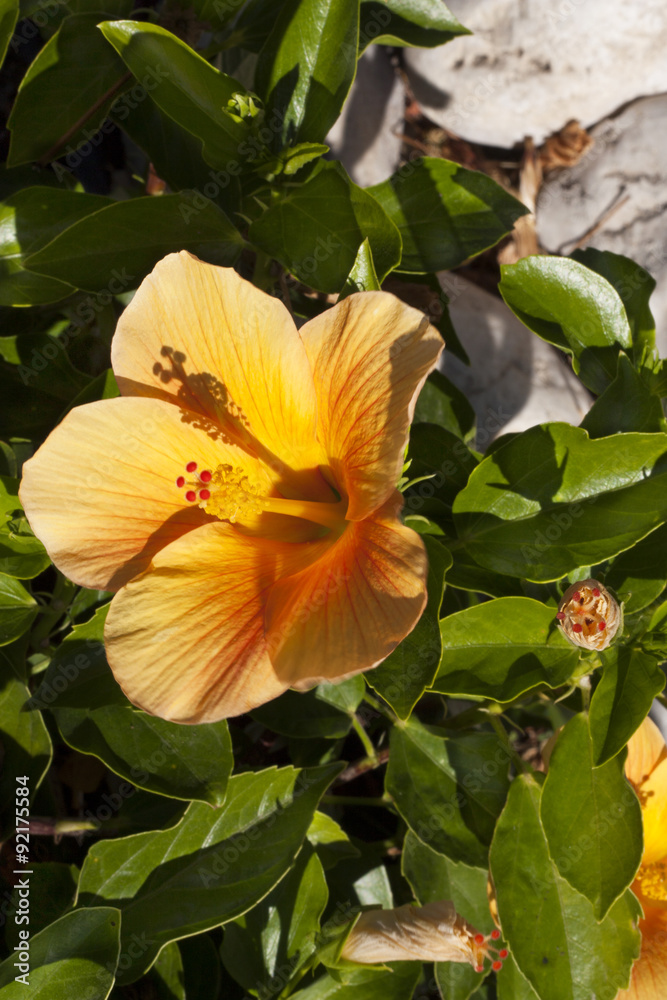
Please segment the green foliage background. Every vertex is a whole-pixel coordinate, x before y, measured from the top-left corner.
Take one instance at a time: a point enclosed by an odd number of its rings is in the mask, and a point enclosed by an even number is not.
[[[297,997],[301,1000],[408,1000],[413,997],[582,1000],[624,987],[639,949],[637,901],[629,890],[642,850],[640,806],[623,776],[624,747],[663,688],[667,640],[667,432],[663,411],[667,375],[655,353],[650,276],[630,260],[591,249],[565,257],[531,257],[504,268],[499,290],[511,310],[538,336],[562,350],[597,400],[579,428],[556,422],[499,438],[485,455],[476,450],[475,414],[464,396],[440,373],[432,374],[418,403],[409,454],[407,493],[405,521],[424,536],[430,559],[428,607],[417,628],[379,668],[349,681],[283,697],[231,723],[181,727],[146,715],[127,702],[106,665],[101,635],[109,595],[77,588],[56,571],[23,516],[16,492],[22,464],[72,405],[117,394],[108,351],[117,317],[142,279],[166,253],[185,248],[212,263],[233,266],[271,294],[287,295],[297,317],[311,317],[326,307],[324,296],[378,288],[391,272],[394,293],[426,303],[452,352],[465,360],[434,272],[456,267],[499,241],[526,209],[489,178],[443,159],[420,157],[371,189],[357,187],[323,144],[354,79],[358,57],[369,44],[436,46],[467,32],[438,0],[189,0],[139,7],[124,0],[2,0],[0,34],[7,80],[19,85],[9,120],[7,164],[0,174],[0,390],[0,617],[4,962],[0,966],[0,997],[192,1000]],[[498,976],[461,965],[402,963],[384,969],[340,968],[333,945],[359,906],[448,899],[484,933],[494,928],[485,896],[489,868],[510,957]],[[553,621],[560,595],[571,582],[592,576],[605,582],[625,604],[625,631],[603,654],[569,645]],[[15,776],[26,777],[31,793],[30,993],[13,978],[17,931],[13,847]],[[530,767],[530,750],[564,724],[546,780]],[[128,172],[122,189],[105,185],[102,150]]]

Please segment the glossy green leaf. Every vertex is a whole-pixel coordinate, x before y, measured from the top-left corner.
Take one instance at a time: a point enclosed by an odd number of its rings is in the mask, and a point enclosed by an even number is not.
[[[474,434],[476,419],[474,410],[466,397],[443,373],[436,369],[428,377],[417,400],[413,422],[436,424],[466,441]]]
[[[38,862],[31,859],[29,867],[31,871],[30,880],[30,935],[34,935],[62,916],[65,912],[73,907],[78,879],[79,871],[76,866],[57,862]],[[12,893],[11,908],[5,927],[6,944],[11,950],[21,942],[19,931],[23,923],[17,923],[15,917],[20,915],[20,904],[19,887],[15,887]]]
[[[307,833],[309,843],[316,849],[321,862],[325,870],[331,869],[341,861],[359,857],[359,851],[351,842],[349,838],[340,825],[330,815],[317,811]]]
[[[605,278],[613,287],[622,300],[631,330],[635,352],[640,351],[646,347],[651,351],[655,346],[655,321],[650,310],[649,299],[655,288],[656,282],[649,272],[632,260],[622,255],[587,247],[573,251],[571,258]]]
[[[260,54],[255,82],[267,105],[267,120],[279,122],[274,143],[276,148],[306,140],[321,142],[338,117],[356,72],[359,13],[359,0],[287,0],[277,12],[275,24]]]
[[[408,723],[393,727],[386,788],[409,827],[423,843],[453,860],[471,865],[485,866],[496,819],[503,807],[508,785],[508,755],[495,736],[487,733],[467,733],[454,739],[431,727],[427,728],[413,718]]]
[[[595,765],[599,766],[612,759],[621,750],[649,712],[654,697],[664,689],[665,677],[654,657],[635,647],[613,646],[602,654],[604,665],[603,674],[593,694],[590,707],[590,727]]]
[[[106,198],[35,185],[8,196],[0,206],[0,304],[9,306],[42,304],[61,300],[74,292],[72,284],[26,270],[23,263],[28,256],[39,249],[73,223],[109,204]]]
[[[39,52],[22,81],[8,124],[12,134],[8,159],[9,167],[41,159],[45,164],[64,153],[73,153],[83,143],[88,143],[88,152],[93,148],[89,141],[96,132],[119,93],[130,84],[130,77],[122,61],[97,30],[100,13],[82,13],[68,17],[56,33]]]
[[[580,566],[592,566],[630,547],[667,519],[667,435],[630,433],[590,441],[585,431],[561,422],[537,426],[513,437],[480,463],[454,502],[454,520],[460,537],[477,563],[494,571],[541,582],[556,580]]]
[[[503,968],[497,974],[497,1000],[540,1000],[533,988],[520,971],[511,954],[503,961]]]
[[[388,966],[386,971],[361,968],[348,975],[344,983],[330,975],[323,976],[310,986],[294,994],[291,1000],[411,1000],[421,972],[421,964],[414,962],[400,962]]]
[[[642,610],[653,602],[660,595],[667,585],[667,525],[662,525],[631,548],[623,552],[614,559],[605,575],[605,585],[614,592],[618,600],[624,602],[625,614],[631,614]]]
[[[282,979],[285,985],[293,973],[315,951],[320,922],[328,897],[328,889],[321,862],[311,845],[305,844],[290,871],[260,903],[243,916],[226,926],[221,953],[224,964],[233,977],[246,991],[257,990],[260,994],[270,989],[277,979]]]
[[[442,660],[432,688],[437,691],[459,696],[468,695],[507,703],[533,687],[543,684],[553,688],[566,684],[578,663],[579,653],[556,626],[554,609],[530,598],[509,596],[488,601],[448,616],[440,622],[443,647]]]
[[[19,674],[23,672],[25,642],[0,649],[0,666],[2,673],[0,684],[0,738],[4,752],[3,767],[0,773],[0,803],[3,808],[12,808],[6,818],[6,825],[13,829],[16,822],[14,808],[17,776],[27,776],[27,785],[32,801],[51,763],[53,750],[50,737],[41,713],[25,711],[31,693]]]
[[[72,225],[26,261],[26,266],[41,273],[71,282],[80,288],[90,291],[106,290],[116,294],[133,289],[161,258],[169,253],[185,249],[210,263],[229,266],[238,258],[243,245],[243,239],[221,210],[201,195],[201,203],[186,193],[155,197],[143,197],[112,204]]]
[[[51,561],[42,544],[34,535],[22,513],[21,505],[18,495],[18,480],[11,477],[0,476],[0,573],[19,579],[32,579],[49,566]]]
[[[312,179],[273,204],[249,229],[250,240],[275,258],[307,285],[328,293],[339,292],[355,264],[360,245],[368,237],[377,276],[380,283],[399,260],[401,243],[398,231],[374,198],[350,181],[340,164],[333,162],[323,165]]]
[[[117,977],[120,983],[131,983],[150,967],[163,944],[221,925],[243,914],[263,898],[289,870],[304,839],[321,795],[339,770],[337,765],[299,771],[291,767],[237,775],[230,780],[224,806],[216,810],[203,803],[193,803],[176,827],[97,844],[89,850],[80,876],[78,904],[88,907],[106,902],[120,907],[122,914],[122,948],[130,959]],[[125,950],[136,934],[146,944],[144,949]]]
[[[76,910],[62,917],[35,935],[30,934],[29,961],[24,969],[14,967],[15,955],[11,955],[0,966],[0,988],[3,1000],[18,1000],[27,996],[32,1000],[71,1000],[74,996],[91,1000],[106,1000],[114,981],[114,973],[119,957],[120,914],[119,910],[105,905],[84,910]],[[27,978],[21,982],[15,981],[15,975],[25,973]]]
[[[0,66],[2,65],[19,16],[19,4],[18,0],[4,0],[2,11],[0,13]]]
[[[187,1000],[185,991],[183,962],[178,944],[170,941],[160,952],[155,963],[148,973],[146,983],[154,1000]]]
[[[586,430],[592,439],[620,432],[664,432],[667,428],[660,399],[653,394],[627,356],[622,353],[619,357],[617,375],[593,405],[582,421],[580,426]]]
[[[359,48],[361,53],[371,43],[395,46],[411,46],[429,48],[442,45],[459,36],[471,33],[456,20],[444,3],[431,0],[364,0],[361,4]]]
[[[487,595],[493,597],[525,596],[520,582],[517,578],[495,573],[484,567],[479,566],[470,554],[465,549],[459,548],[453,551],[454,562],[448,573],[448,584],[453,587]]]
[[[338,739],[347,735],[350,729],[352,716],[364,696],[365,688],[363,678],[358,675],[339,684],[325,683],[319,685],[312,691],[301,693],[289,690],[279,697],[256,709],[251,713],[253,717],[273,731],[291,737],[300,739],[313,738]]]
[[[616,375],[619,350],[632,347],[632,334],[622,299],[607,280],[576,261],[564,258],[541,256],[532,256],[503,267],[499,289],[508,306],[525,325],[543,339],[572,355],[574,370],[588,387],[598,394],[603,392]]]
[[[238,93],[247,94],[240,82],[220,72],[172,33],[155,24],[129,20],[102,23],[98,29],[115,49],[134,76],[150,94],[155,103],[178,124],[202,141],[204,158],[213,167],[230,169],[233,160],[239,173],[243,157],[243,145],[251,136],[251,125],[230,113],[228,105]]]
[[[399,229],[404,244],[399,269],[405,272],[429,272],[451,269],[493,245],[512,229],[517,219],[529,210],[484,173],[469,170],[452,161],[431,156],[408,162],[385,181],[368,189]]]
[[[490,854],[491,868],[503,933],[516,963],[541,1000],[589,1000],[593,996],[607,994],[615,996],[616,991],[627,986],[632,962],[639,954],[640,937],[636,924],[640,910],[636,899],[629,891],[615,903],[604,920],[599,924],[588,900],[570,887],[558,872],[549,855],[546,838],[540,819],[540,786],[532,776],[520,775],[512,784],[506,806],[498,822]]]
[[[455,862],[421,843],[410,830],[405,839],[402,857],[402,870],[420,904],[450,899],[454,904],[457,912],[482,933],[488,934],[494,929],[487,898],[487,886],[488,872],[486,868],[474,867]],[[467,963],[441,962],[435,966],[436,978],[442,994],[448,1000],[467,1000],[480,984],[480,975]]]
[[[338,301],[352,293],[365,291],[380,290],[381,286],[377,276],[369,241],[367,237],[360,246],[353,266],[341,290]]]
[[[29,629],[37,614],[38,607],[36,602],[32,596],[18,580],[4,574],[0,574],[0,645],[6,645],[17,639]]]
[[[429,477],[405,490],[405,515],[421,514],[444,517],[448,522],[451,517],[452,506],[456,497],[468,482],[471,474],[478,464],[477,459],[458,435],[436,424],[428,423],[414,423],[411,429],[408,456],[412,461],[407,473],[412,478]]]
[[[599,767],[595,766],[587,715],[580,713],[571,719],[559,735],[549,761],[548,775],[542,791],[540,814],[551,857],[562,877],[591,902],[598,921],[603,919],[613,904],[631,884],[640,863],[643,843],[641,810],[639,801],[624,777],[623,760],[620,755]]]
[[[108,608],[107,604],[85,624],[74,628],[73,632],[56,650],[44,678],[33,699],[33,704],[50,708],[65,741],[77,750],[97,756],[119,775],[141,788],[176,798],[202,801],[217,807],[222,804],[233,762],[227,722],[184,726],[140,711],[129,702],[114,679],[106,661],[103,642],[103,630]],[[131,794],[130,787],[121,785],[119,791],[121,797]]]
[[[416,627],[379,666],[365,674],[366,681],[386,700],[401,719],[406,719],[425,690],[432,682],[439,664],[442,652],[439,625],[439,615],[445,584],[445,577],[452,560],[449,551],[433,537],[425,536],[423,540],[427,552],[429,564],[428,577],[428,603]]]

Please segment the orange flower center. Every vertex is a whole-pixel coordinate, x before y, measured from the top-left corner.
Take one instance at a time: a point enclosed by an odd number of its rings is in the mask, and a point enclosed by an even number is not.
[[[318,502],[269,497],[261,483],[252,479],[242,468],[225,463],[218,465],[213,471],[206,469],[199,471],[196,461],[187,462],[185,470],[192,478],[181,475],[176,479],[176,486],[185,491],[185,499],[190,504],[196,504],[207,513],[220,519],[234,523],[259,515],[264,511],[302,518],[331,529],[343,530],[348,502],[344,499],[334,503]]]
[[[637,876],[637,881],[640,892],[647,900],[664,903],[667,903],[667,859],[662,860],[648,865],[642,865]]]

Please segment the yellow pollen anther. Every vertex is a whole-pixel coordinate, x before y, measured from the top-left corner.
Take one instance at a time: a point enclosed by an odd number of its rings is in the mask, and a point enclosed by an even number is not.
[[[211,496],[199,504],[206,512],[219,518],[234,523],[239,519],[243,519],[260,514],[268,505],[268,499],[262,494],[261,486],[256,482],[252,481],[243,469],[227,464],[221,464],[213,471],[208,487]]]
[[[667,902],[667,860],[663,860],[641,867],[637,876],[641,893],[645,898],[663,902]]]

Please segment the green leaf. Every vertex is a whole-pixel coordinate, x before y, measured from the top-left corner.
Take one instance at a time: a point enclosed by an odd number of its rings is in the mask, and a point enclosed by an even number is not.
[[[664,689],[665,676],[654,658],[640,649],[614,645],[602,654],[604,666],[602,677],[595,690],[590,705],[590,728],[593,750],[593,758],[596,766],[602,765],[617,755],[640,725],[650,710],[654,697]]]
[[[451,900],[459,914],[480,931],[488,935],[494,928],[487,899],[487,869],[454,862],[421,843],[409,830],[404,843],[402,858],[402,870],[420,904],[445,900]],[[464,963],[450,962],[440,962],[435,965],[436,977],[442,996],[450,1000],[467,1000],[480,984],[480,977],[471,966]]]
[[[618,600],[624,602],[624,610],[626,614],[632,614],[646,608],[660,595],[667,585],[667,525],[662,525],[631,548],[617,556],[610,565],[605,577],[605,585],[613,590]]]
[[[627,356],[621,352],[618,361],[618,370],[615,378],[596,401],[579,425],[587,431],[591,439],[598,438],[619,432],[664,432],[667,428],[659,397],[653,394]]]
[[[616,376],[619,350],[632,347],[632,334],[623,302],[613,287],[602,277],[576,261],[564,258],[541,256],[532,256],[501,268],[502,276],[499,289],[506,303],[525,325],[544,340],[558,347],[573,357],[573,369],[593,392],[600,394]]]
[[[338,300],[339,302],[349,294],[357,292],[376,290],[380,290],[381,286],[376,273],[371,248],[367,237],[360,246],[353,266],[340,293]]]
[[[25,633],[31,626],[37,614],[38,608],[36,601],[18,580],[4,574],[0,574],[0,646],[9,644]]]
[[[497,974],[497,1000],[539,1000],[538,996],[520,971],[511,954],[504,960],[502,969]]]
[[[411,428],[408,455],[411,460],[409,471],[411,478],[429,477],[406,490],[405,497],[405,515],[425,514],[450,520],[452,507],[456,497],[464,488],[477,465],[477,460],[459,436],[436,424],[426,423],[414,423]]]
[[[459,36],[472,33],[461,25],[442,2],[430,0],[364,0],[361,4],[359,49],[361,54],[367,46],[373,43],[382,45],[420,47],[428,48],[440,46]]]
[[[30,697],[30,691],[19,675],[23,670],[25,643],[18,643],[16,647],[0,649],[0,660],[3,676],[0,691],[0,737],[4,753],[4,761],[0,777],[0,801],[6,809],[12,804],[11,812],[6,818],[6,824],[10,829],[14,828],[15,821],[13,805],[15,801],[16,776],[26,776],[29,780],[27,785],[32,801],[50,765],[52,758],[52,743],[41,713],[26,711],[26,706]]]
[[[226,926],[221,954],[225,966],[234,979],[247,991],[256,990],[260,993],[270,990],[277,977],[286,983],[294,972],[315,950],[322,915],[328,899],[328,889],[321,862],[311,845],[305,844],[290,871],[260,903],[243,916]]]
[[[304,840],[319,798],[338,772],[338,765],[298,771],[291,767],[238,775],[230,780],[224,806],[214,810],[204,803],[193,803],[177,827],[163,831],[153,831],[95,845],[89,851],[81,873],[78,903],[87,907],[106,902],[117,904],[122,911],[122,950],[131,960],[119,974],[120,984],[132,982],[151,966],[161,947],[168,942],[224,924],[248,911],[274,887],[290,868]],[[127,950],[135,934],[145,945],[145,949]]]
[[[15,306],[43,304],[61,300],[75,291],[71,284],[31,272],[24,267],[24,260],[73,223],[109,204],[109,199],[101,197],[34,185],[7,197],[0,206],[0,305]]]
[[[32,937],[73,907],[78,879],[79,871],[76,866],[57,862],[36,862],[31,860],[29,867],[31,871],[30,882],[30,932]],[[7,946],[11,949],[22,942],[18,934],[21,924],[14,919],[21,911],[18,887],[15,887],[12,893],[11,909],[5,931]]]
[[[224,800],[227,783],[233,764],[231,745],[226,722],[185,726],[137,710],[125,697],[109,669],[104,652],[103,629],[109,605],[105,605],[84,625],[76,626],[71,634],[57,649],[32,703],[50,709],[66,742],[79,751],[97,756],[115,772],[138,787],[170,797],[200,801],[219,807]],[[132,794],[134,790],[122,783],[118,789],[121,799]]]
[[[187,985],[187,1000],[211,1000],[211,998],[219,998],[221,974],[218,952],[210,936],[205,934],[187,938],[179,942],[179,947],[182,955],[184,970],[184,978]]]
[[[0,573],[19,579],[32,579],[48,567],[51,561],[42,544],[33,534],[22,512],[21,504],[18,495],[18,479],[0,476]]]
[[[456,696],[471,696],[509,702],[531,688],[544,684],[551,688],[559,687],[569,680],[579,660],[579,653],[556,626],[554,609],[530,598],[509,596],[488,601],[448,616],[441,621],[443,651],[441,664],[433,685],[434,690]]]
[[[469,170],[452,161],[429,156],[409,162],[384,182],[367,189],[380,204],[398,228],[403,241],[403,251],[399,267],[404,272],[432,272],[457,267],[469,258],[492,246],[512,229],[517,219],[529,210],[485,174]]]
[[[0,13],[0,66],[2,65],[19,16],[19,5],[18,0],[4,0],[3,9]]]
[[[241,173],[242,147],[252,135],[251,125],[231,114],[228,106],[236,94],[248,94],[239,82],[217,70],[175,35],[155,24],[128,20],[103,22],[98,29],[115,49],[134,76],[150,94],[157,105],[179,125],[202,141],[204,158],[211,166]]]
[[[643,841],[641,808],[638,799],[625,779],[621,754],[598,768],[595,764],[587,714],[580,713],[571,719],[559,735],[550,759],[548,774],[542,790],[540,813],[551,857],[562,877],[592,903],[597,921],[603,920],[613,904],[631,884],[641,861]]]
[[[632,338],[638,361],[643,349],[648,348],[651,352],[655,347],[655,322],[650,309],[649,300],[657,284],[648,272],[633,260],[621,255],[589,247],[573,251],[571,258],[605,278],[613,287],[622,300],[631,330]]]
[[[484,567],[480,567],[466,550],[458,548],[453,551],[454,562],[448,574],[447,582],[449,586],[494,597],[525,596],[520,582],[517,578],[495,573]]]
[[[628,433],[590,441],[585,431],[560,422],[538,426],[516,435],[481,462],[453,503],[454,519],[461,540],[478,563],[494,571],[542,582],[559,579],[578,567],[594,565],[630,547],[667,519],[667,435]]]
[[[437,424],[466,441],[474,436],[476,419],[474,410],[466,397],[443,373],[436,369],[428,377],[417,400],[413,422]]]
[[[18,1000],[29,995],[30,1000],[72,1000],[73,996],[91,1000],[106,1000],[114,981],[114,973],[119,957],[120,912],[113,907],[101,906],[84,910],[76,910],[64,916],[30,938],[29,961],[25,963],[25,969],[15,967],[15,952],[0,965],[0,984],[3,1000]],[[15,975],[25,973],[27,978],[21,982],[15,981]],[[29,982],[29,994],[25,990]]]
[[[359,26],[359,0],[288,0],[279,11],[275,24],[260,54],[255,83],[266,100],[268,121],[280,123],[276,130],[275,148],[304,141],[321,142],[338,117],[355,75]]]
[[[249,239],[308,285],[326,293],[339,293],[355,264],[360,245],[368,238],[378,279],[381,283],[388,273],[399,262],[401,242],[398,231],[375,200],[361,188],[352,183],[339,163],[324,163],[314,177],[271,206],[250,226]]]
[[[142,197],[112,204],[72,225],[26,261],[26,266],[43,274],[69,281],[78,287],[90,291],[107,290],[117,294],[135,287],[160,259],[169,253],[185,249],[208,262],[230,267],[240,254],[243,244],[241,236],[221,210],[200,194],[201,204],[186,193],[155,197]]]
[[[347,974],[343,983],[332,975],[325,975],[310,986],[292,995],[292,1000],[411,1000],[421,972],[421,964],[414,962],[400,962],[387,966],[387,972],[369,967],[355,969],[352,973]]]
[[[521,774],[512,784],[506,806],[498,822],[490,854],[491,866],[502,929],[516,964],[542,1000],[589,1000],[593,996],[615,996],[617,989],[627,987],[632,961],[639,955],[640,937],[636,924],[640,911],[637,901],[629,891],[617,901],[601,924],[597,921],[591,904],[562,878],[550,858],[544,831],[540,821],[540,787],[533,777]]]
[[[325,870],[331,869],[341,861],[359,857],[359,851],[351,842],[349,838],[337,822],[328,815],[319,811],[315,813],[307,834],[309,843],[315,848]]]
[[[149,971],[147,977],[147,984],[155,1000],[186,1000],[183,962],[177,942],[170,942],[160,952],[153,967]]]
[[[508,784],[508,755],[494,735],[485,733],[467,733],[454,739],[431,727],[426,728],[414,718],[406,724],[398,725],[392,730],[390,755],[385,787],[409,827],[423,843],[452,860],[471,865],[485,866],[496,819],[504,805]]]
[[[129,76],[123,63],[97,30],[100,13],[72,14],[40,51],[22,81],[8,123],[12,135],[8,159],[9,167],[37,160],[47,163],[65,152],[73,152],[95,134],[117,96],[129,83]]]
[[[450,552],[435,539],[425,535],[423,540],[428,556],[429,566],[427,583],[428,591],[428,603],[416,627],[379,666],[365,674],[366,681],[386,700],[401,719],[408,718],[414,706],[427,688],[431,685],[441,658],[441,642],[439,626],[439,615],[445,584],[445,576],[452,562]]]
[[[324,683],[317,686],[314,690],[303,693],[288,690],[283,695],[252,711],[251,715],[268,728],[283,735],[300,739],[314,738],[337,739],[345,737],[351,728],[352,717],[364,695],[365,689],[363,678],[358,675],[339,684]]]

